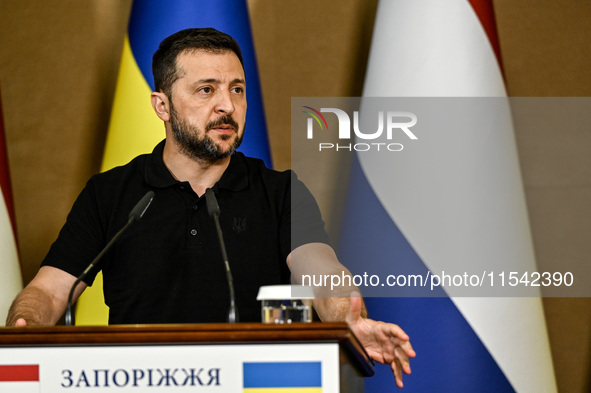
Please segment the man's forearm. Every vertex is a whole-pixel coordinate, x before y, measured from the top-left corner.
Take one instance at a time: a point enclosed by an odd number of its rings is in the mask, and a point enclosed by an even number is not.
[[[61,311],[56,310],[50,295],[36,287],[27,287],[18,295],[12,304],[9,311],[6,322],[6,326],[15,326],[18,319],[24,319],[28,326],[54,325],[61,315]]]
[[[292,273],[292,283],[302,285],[313,286],[315,295],[314,307],[322,321],[344,321],[349,313],[349,297],[354,293],[360,294],[357,288],[353,283],[350,272],[339,262],[333,249],[329,245],[322,243],[310,243],[297,248],[286,259]],[[367,317],[367,312],[362,302],[361,317]],[[334,284],[332,277],[338,278],[338,284]]]
[[[338,321],[345,321],[349,311],[350,298],[346,297],[315,297],[313,305],[318,315],[323,322]],[[361,317],[367,318],[367,311],[364,304],[362,303]]]

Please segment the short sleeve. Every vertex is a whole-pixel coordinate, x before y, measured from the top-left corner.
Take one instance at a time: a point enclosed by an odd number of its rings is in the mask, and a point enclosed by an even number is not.
[[[93,178],[91,178],[77,198],[56,240],[51,247],[41,266],[50,266],[58,268],[77,277],[83,272],[105,245],[105,224],[101,220],[94,190]],[[88,285],[92,284],[96,275],[100,269],[94,269],[84,280]]]
[[[300,181],[295,173],[291,171],[290,213],[291,233],[290,252],[302,245],[317,242],[330,244],[330,238],[326,231],[324,222],[318,205],[313,195],[301,180]]]

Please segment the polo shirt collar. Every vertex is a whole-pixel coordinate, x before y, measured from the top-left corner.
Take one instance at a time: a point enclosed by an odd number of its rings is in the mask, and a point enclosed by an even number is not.
[[[154,148],[152,153],[147,157],[145,169],[145,179],[146,183],[154,187],[160,188],[164,188],[175,185],[179,183],[172,175],[166,166],[163,161],[163,151],[166,140],[163,140]]]
[[[248,171],[245,156],[239,152],[235,152],[231,157],[230,163],[220,179],[214,187],[214,191],[217,188],[233,191],[240,191],[244,189],[248,186]]]
[[[164,188],[176,185],[180,182],[175,179],[166,166],[163,161],[163,151],[166,140],[163,140],[157,145],[149,156],[146,162],[145,173],[145,179],[146,183],[154,187],[160,188]],[[239,191],[245,189],[248,184],[248,172],[245,157],[242,153],[237,152],[232,156],[228,167],[214,187],[214,191],[219,188],[234,191]]]

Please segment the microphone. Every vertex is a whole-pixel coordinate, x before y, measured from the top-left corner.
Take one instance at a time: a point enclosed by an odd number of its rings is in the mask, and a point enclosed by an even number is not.
[[[135,206],[130,213],[126,225],[115,234],[105,247],[94,259],[77,279],[72,286],[69,294],[64,319],[65,325],[69,326],[74,325],[74,319],[72,311],[72,302],[74,291],[77,286],[88,274],[95,266],[96,264],[103,256],[115,243],[124,232],[135,222],[140,220],[150,205],[154,197],[154,192],[149,190]]]
[[[221,252],[225,267],[229,289],[230,299],[230,306],[228,314],[228,323],[234,323],[238,322],[238,313],[236,308],[234,287],[233,280],[222,232],[219,220],[220,209],[214,193],[211,188],[208,188],[205,193],[207,207],[209,215],[214,219],[217,231],[217,236],[219,240]]]

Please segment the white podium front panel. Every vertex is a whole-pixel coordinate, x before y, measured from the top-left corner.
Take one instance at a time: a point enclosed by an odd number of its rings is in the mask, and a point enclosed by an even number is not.
[[[269,344],[173,345],[108,345],[20,347],[0,347],[0,392],[15,393],[25,392],[46,393],[61,392],[201,392],[205,393],[240,392],[311,392],[336,393],[340,392],[339,381],[339,347],[338,343],[290,344]]]

